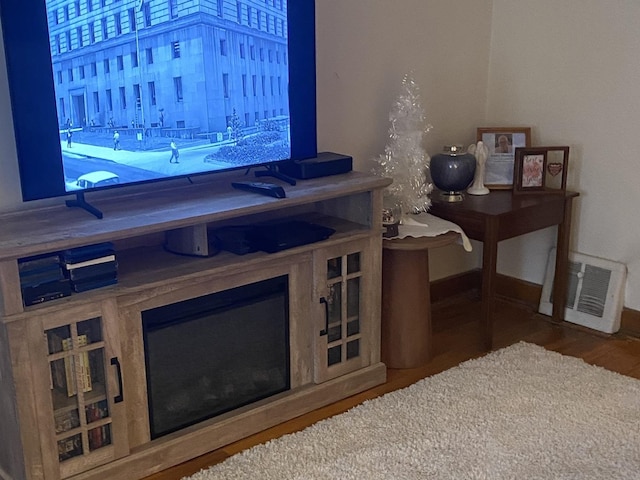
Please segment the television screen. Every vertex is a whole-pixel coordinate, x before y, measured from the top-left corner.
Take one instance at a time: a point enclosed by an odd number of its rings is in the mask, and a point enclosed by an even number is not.
[[[259,166],[269,166],[282,161],[316,156],[314,0],[36,0],[32,1],[0,0],[0,9],[23,199],[32,200],[118,186]]]

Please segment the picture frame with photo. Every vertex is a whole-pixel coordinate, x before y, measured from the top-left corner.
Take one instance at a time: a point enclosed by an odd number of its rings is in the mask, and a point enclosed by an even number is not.
[[[566,193],[566,187],[568,170],[569,152],[569,146],[553,146],[547,147],[516,148],[515,153],[513,187],[513,194],[546,193]]]
[[[489,153],[485,166],[485,172],[484,185],[490,189],[509,189],[513,187],[515,152],[515,148],[523,148],[531,146],[531,127],[481,127],[477,129],[477,141],[482,141],[487,146]]]

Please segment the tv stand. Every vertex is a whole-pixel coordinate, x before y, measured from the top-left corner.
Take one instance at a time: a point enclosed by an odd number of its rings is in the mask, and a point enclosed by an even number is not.
[[[84,192],[76,192],[76,200],[66,200],[65,204],[68,207],[77,207],[85,210],[97,217],[99,219],[103,219],[103,213],[99,210],[88,203],[85,199]]]
[[[267,165],[265,170],[255,171],[255,177],[272,177],[288,183],[293,186],[297,184],[296,180],[289,176],[278,171],[277,166],[273,165]]]
[[[228,172],[211,178],[197,177],[194,184],[147,188],[142,184],[126,195],[106,196],[108,192],[97,192],[94,202],[105,215],[100,222],[87,222],[84,214],[60,204],[32,210],[0,215],[0,428],[3,446],[0,450],[0,479],[5,480],[100,480],[111,477],[138,480],[384,382],[387,370],[380,358],[382,227],[382,191],[392,181],[359,172],[301,181],[287,188],[287,198],[270,198],[231,188],[231,182],[244,179],[239,172]],[[143,322],[143,312],[286,275],[287,279],[289,389],[157,438],[151,438]],[[119,283],[26,307],[21,295],[19,259],[107,241],[115,244]],[[238,255],[223,251],[214,256],[175,255],[164,250],[167,243],[198,255],[209,246],[208,235],[225,226],[303,220],[336,230],[330,238],[272,253],[254,252]],[[250,335],[241,324],[237,335]]]

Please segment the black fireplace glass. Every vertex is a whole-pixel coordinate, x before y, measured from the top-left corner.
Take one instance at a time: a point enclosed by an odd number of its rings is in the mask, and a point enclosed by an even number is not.
[[[288,286],[288,276],[282,276],[145,311],[142,315],[151,439],[156,438],[290,389]]]

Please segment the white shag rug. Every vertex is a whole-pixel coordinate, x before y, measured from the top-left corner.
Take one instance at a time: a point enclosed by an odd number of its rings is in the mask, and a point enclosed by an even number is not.
[[[640,479],[640,381],[589,365],[579,359],[548,351],[541,347],[523,342],[472,360],[406,388],[366,402],[343,414],[322,421],[304,430],[252,448],[187,479],[192,480],[351,480],[475,479],[490,480],[576,479]]]

